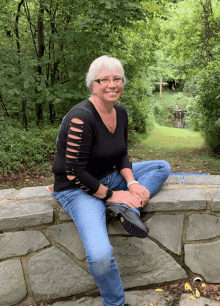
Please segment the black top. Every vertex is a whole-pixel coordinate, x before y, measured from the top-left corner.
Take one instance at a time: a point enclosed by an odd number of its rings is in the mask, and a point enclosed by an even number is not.
[[[124,168],[132,168],[127,155],[127,141],[128,121],[127,112],[123,106],[115,104],[115,108],[117,117],[117,125],[114,133],[109,132],[93,104],[87,99],[72,108],[64,117],[60,127],[57,139],[57,149],[52,168],[55,175],[54,191],[61,191],[70,189],[81,188],[90,194],[94,194],[98,189],[100,184],[99,180],[112,173],[117,169],[119,171]],[[74,176],[73,180],[68,180],[67,175]],[[78,122],[74,123],[70,120],[77,118]]]

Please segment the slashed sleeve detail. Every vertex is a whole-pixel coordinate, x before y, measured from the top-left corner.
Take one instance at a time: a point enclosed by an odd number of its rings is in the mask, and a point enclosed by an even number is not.
[[[68,131],[66,151],[66,173],[68,180],[72,181],[75,186],[82,189],[90,194],[94,194],[98,189],[100,184],[98,180],[88,173],[86,169],[90,156],[90,149],[92,141],[93,136],[91,123],[88,119],[88,115],[81,113],[81,115],[73,116],[70,120]]]

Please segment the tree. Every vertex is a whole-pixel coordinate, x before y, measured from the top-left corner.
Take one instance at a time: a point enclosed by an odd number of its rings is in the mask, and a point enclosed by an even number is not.
[[[123,29],[132,26],[132,20],[144,20],[145,13],[139,2],[135,0],[89,1],[78,0],[73,2],[69,0],[54,1],[48,0],[33,1],[17,0],[11,0],[8,2],[4,1],[0,7],[3,18],[1,24],[2,28],[1,33],[2,38],[0,53],[2,65],[0,69],[1,81],[1,101],[4,101],[4,109],[10,109],[9,116],[16,115],[23,120],[23,125],[26,129],[29,122],[35,120],[37,125],[44,120],[55,121],[55,116],[59,120],[71,106],[83,99],[87,95],[87,91],[84,87],[84,78],[89,65],[93,59],[102,54],[109,54],[112,47],[117,48],[115,40],[120,46]],[[3,60],[7,54],[7,63]]]

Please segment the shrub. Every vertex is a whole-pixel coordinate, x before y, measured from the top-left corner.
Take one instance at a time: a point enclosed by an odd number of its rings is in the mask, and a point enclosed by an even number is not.
[[[14,170],[18,170],[24,167],[31,167],[38,163],[43,164],[49,161],[51,162],[56,150],[55,141],[57,136],[58,128],[54,128],[50,126],[45,127],[42,129],[35,127],[25,131],[21,126],[16,124],[15,120],[4,119],[0,118],[0,130],[1,134],[0,151],[0,170],[3,170],[5,174]]]
[[[219,70],[218,63],[211,63],[207,70],[202,73],[198,79],[198,83],[197,92],[199,95],[199,99],[197,105],[197,109],[202,117],[202,122],[201,126],[203,131],[206,143],[213,151],[219,154],[220,152],[220,86],[219,82],[220,78],[220,74]]]

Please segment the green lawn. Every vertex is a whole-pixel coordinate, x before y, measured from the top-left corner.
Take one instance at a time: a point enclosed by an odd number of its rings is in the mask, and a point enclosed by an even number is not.
[[[155,126],[153,132],[148,138],[142,138],[142,141],[134,145],[129,145],[128,150],[131,161],[135,162],[147,160],[165,160],[169,162],[171,167],[171,172],[179,172],[206,173],[218,175],[220,174],[220,157],[215,155],[206,147],[203,139],[200,133],[185,129],[172,128],[156,125]]]
[[[146,145],[146,147],[158,149],[162,149],[164,148],[168,149],[197,148],[204,146],[204,140],[200,133],[185,129],[172,128],[156,125],[151,135],[146,139],[142,142]]]

